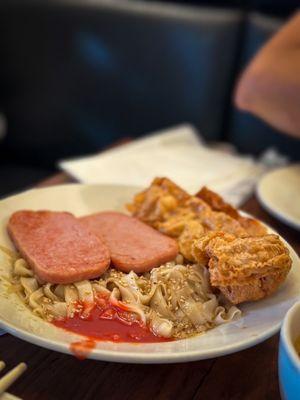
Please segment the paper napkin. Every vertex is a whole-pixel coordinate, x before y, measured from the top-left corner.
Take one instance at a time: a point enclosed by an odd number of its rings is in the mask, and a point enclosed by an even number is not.
[[[71,160],[64,160],[59,163],[59,167],[80,182],[85,183],[95,183],[133,185],[147,187],[154,177],[168,177],[191,193],[195,193],[204,185],[218,192],[228,201],[236,206],[242,204],[252,191],[254,185],[265,169],[263,163],[258,163],[252,158],[229,153],[209,147],[204,143],[196,129],[190,125],[185,124],[156,133],[100,154]]]

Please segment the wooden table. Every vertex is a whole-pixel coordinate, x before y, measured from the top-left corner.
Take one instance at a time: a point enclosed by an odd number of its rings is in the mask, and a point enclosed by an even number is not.
[[[46,399],[61,400],[85,400],[89,399],[118,400],[170,399],[183,400],[188,399],[227,400],[267,400],[280,399],[277,370],[278,342],[280,336],[276,335],[263,343],[252,348],[228,356],[202,361],[179,364],[151,365],[136,365],[102,362],[91,360],[80,361],[71,356],[50,351],[25,342],[7,334],[0,338],[0,358],[6,361],[9,367],[13,367],[20,361],[28,362],[29,369],[14,385],[10,391],[26,400],[41,400]],[[242,208],[274,227],[295,249],[300,255],[300,234],[278,222],[268,215],[259,205],[253,196]],[[41,187],[72,182],[65,174],[59,174],[43,182],[36,186]]]

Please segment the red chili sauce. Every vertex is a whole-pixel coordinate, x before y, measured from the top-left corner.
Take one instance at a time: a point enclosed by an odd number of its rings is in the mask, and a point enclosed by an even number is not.
[[[140,324],[140,322],[133,318],[133,314],[129,312],[123,304],[113,305],[105,299],[100,298],[90,312],[88,317],[83,317],[81,313],[77,313],[71,318],[67,318],[63,320],[57,320],[51,321],[54,325],[98,341],[126,342],[141,343],[147,343],[171,341],[173,339],[168,339],[159,337],[152,333],[148,327]]]
[[[70,344],[70,349],[75,356],[76,357],[80,360],[83,360],[87,358],[96,345],[95,341],[94,340],[86,339],[88,340],[83,340],[78,342],[74,342]]]

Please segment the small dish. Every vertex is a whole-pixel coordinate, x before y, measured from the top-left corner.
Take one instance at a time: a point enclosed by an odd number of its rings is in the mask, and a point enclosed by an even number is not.
[[[257,187],[256,192],[259,201],[266,210],[276,218],[290,226],[300,231],[300,164],[294,164],[287,167],[277,169],[265,175],[260,181]]]

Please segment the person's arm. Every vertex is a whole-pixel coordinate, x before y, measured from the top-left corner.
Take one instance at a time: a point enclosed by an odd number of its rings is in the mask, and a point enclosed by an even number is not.
[[[258,53],[251,62],[242,75],[237,86],[234,99],[237,107],[245,111],[247,111],[261,118],[274,127],[283,132],[300,138],[300,12],[297,13]]]

